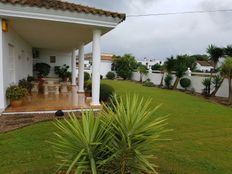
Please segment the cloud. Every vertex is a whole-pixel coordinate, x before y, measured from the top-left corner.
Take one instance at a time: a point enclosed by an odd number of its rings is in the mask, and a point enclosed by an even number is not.
[[[171,55],[184,54],[193,54],[204,53],[208,45],[212,43],[220,46],[224,46],[232,43],[232,12],[225,13],[195,14],[178,15],[147,17],[129,18],[103,37],[102,38],[102,52],[110,52],[121,55],[126,53],[130,53],[134,55],[139,59],[146,57],[163,59]],[[226,9],[232,8],[231,0],[150,0],[99,0],[95,1],[91,0],[78,0],[79,3],[115,11],[125,12],[128,14],[146,14],[151,13],[174,12],[201,10]],[[91,46],[87,46],[87,51],[91,51]]]

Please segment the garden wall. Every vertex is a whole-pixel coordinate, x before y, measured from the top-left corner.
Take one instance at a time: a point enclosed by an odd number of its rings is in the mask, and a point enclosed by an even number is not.
[[[187,89],[193,91],[194,91],[198,93],[202,93],[202,91],[204,87],[202,84],[203,79],[210,76],[210,74],[208,73],[192,73],[192,75],[190,76],[184,76],[191,80],[191,86]],[[149,78],[155,85],[160,85],[160,84],[162,77],[163,73],[162,75],[159,71],[152,71],[154,72],[149,72],[148,75],[144,76],[143,77],[143,81],[144,81]],[[228,92],[228,79],[224,79],[223,83],[217,93],[216,96],[224,97],[228,97],[229,93]],[[137,72],[133,72],[132,79],[132,80],[139,81],[140,79],[140,74]],[[176,77],[175,78],[175,74],[173,74],[173,77],[172,86],[174,82]],[[183,89],[180,85],[179,83],[177,87],[179,89]],[[163,80],[163,84],[165,84],[164,82]],[[164,76],[165,77],[166,73]]]

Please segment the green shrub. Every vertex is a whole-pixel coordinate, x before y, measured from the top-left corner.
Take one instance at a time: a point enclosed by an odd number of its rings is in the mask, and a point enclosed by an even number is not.
[[[92,86],[92,82],[90,80],[86,80],[85,82],[84,80],[84,88],[86,92],[91,92]]]
[[[151,87],[155,86],[153,82],[150,81],[150,79],[147,79],[147,80],[143,82],[143,86],[150,87]]]
[[[211,84],[212,84],[211,79],[212,78],[206,78],[204,79],[203,79],[202,83],[204,87],[202,94],[207,97],[210,96]]]
[[[106,102],[109,101],[110,97],[114,94],[114,90],[111,86],[104,84],[100,84],[100,101]],[[92,90],[92,82],[90,81],[86,81],[84,85],[85,90],[86,92],[90,92],[91,94]]]
[[[165,85],[169,90],[171,87],[171,86],[173,78],[171,74],[167,74],[164,80],[165,81]]]
[[[36,63],[34,66],[34,68],[37,73],[39,77],[45,77],[49,74],[51,66],[50,68],[50,65],[49,65],[45,63]]]
[[[19,80],[18,86],[22,88],[28,89],[26,90],[29,92],[30,92],[33,86],[32,83],[25,79],[21,79],[23,80]]]
[[[145,102],[141,97],[133,96],[126,96],[124,101],[121,97],[119,99],[115,99],[115,103],[112,103],[113,110],[107,107],[99,113],[98,117],[95,117],[94,111],[84,112],[82,116],[79,120],[74,114],[70,114],[70,118],[66,118],[62,121],[57,120],[56,126],[59,130],[55,134],[52,144],[57,155],[55,155],[58,159],[58,165],[68,173],[90,173],[94,174],[101,173],[124,173],[156,173],[156,166],[154,162],[156,158],[157,150],[160,146],[160,142],[164,140],[160,137],[164,132],[168,132],[163,128],[166,124],[166,117],[158,117],[156,111],[158,107],[154,109],[150,108],[151,100]]]
[[[114,89],[110,86],[105,84],[101,84],[100,87],[100,101],[107,102],[108,102],[111,97],[111,95],[112,97],[114,93]]]
[[[182,78],[180,81],[180,83],[181,87],[182,87],[186,90],[191,84],[191,80],[187,78]]]
[[[115,79],[115,73],[111,71],[106,74],[106,78],[111,80]]]
[[[21,87],[16,85],[15,85],[8,87],[6,91],[6,95],[7,99],[14,100],[18,100],[22,98],[27,95],[27,89]]]
[[[84,72],[84,81],[86,81],[90,80],[90,74],[88,72]]]

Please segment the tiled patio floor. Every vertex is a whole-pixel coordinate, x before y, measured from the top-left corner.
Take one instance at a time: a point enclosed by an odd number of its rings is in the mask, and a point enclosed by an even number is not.
[[[24,112],[42,112],[47,111],[66,110],[70,110],[87,109],[91,107],[86,103],[86,98],[84,94],[78,94],[77,92],[77,88],[73,86],[71,91],[67,93],[60,93],[59,95],[51,94],[46,95],[33,93],[33,94],[24,99],[23,105],[18,107],[10,107],[12,106],[7,107],[4,113]]]

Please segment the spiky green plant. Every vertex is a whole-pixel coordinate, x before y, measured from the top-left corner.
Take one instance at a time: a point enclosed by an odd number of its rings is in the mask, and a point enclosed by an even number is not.
[[[106,134],[108,133],[107,128],[108,126],[103,127],[103,124],[101,124],[100,117],[94,117],[94,112],[93,111],[89,112],[83,112],[81,119],[78,119],[74,114],[70,114],[69,118],[62,121],[57,121],[56,125],[60,131],[59,133],[55,133],[56,138],[51,142],[57,155],[59,168],[65,170],[67,174],[71,173],[80,174],[84,172],[95,174],[97,173],[97,166],[101,165],[107,157],[108,150],[106,145],[111,138]]]
[[[159,107],[154,108],[150,108],[151,100],[145,101],[141,98],[137,96],[126,96],[124,100],[122,97],[115,100],[112,104],[111,108],[106,108],[102,113],[103,118],[110,118],[109,122],[106,125],[110,124],[112,128],[111,131],[113,138],[110,142],[109,146],[113,153],[114,157],[109,166],[114,166],[112,173],[118,173],[122,174],[129,173],[156,173],[155,156],[157,152],[158,146],[157,146],[159,141],[164,140],[159,136],[163,133],[167,131],[164,127],[166,124],[166,117],[157,117],[156,111]]]
[[[127,96],[124,98],[120,97],[116,96],[112,100],[111,107],[105,106],[96,118],[93,111],[83,113],[81,119],[77,119],[74,114],[70,114],[70,118],[59,121],[56,124],[60,131],[59,133],[55,133],[56,137],[52,142],[58,158],[60,167],[65,170],[67,174],[72,173],[78,174],[85,173],[90,173],[94,174],[98,173],[111,174],[118,173],[122,174],[131,173],[156,173],[155,155],[159,146],[159,141],[164,140],[159,136],[168,130],[163,129],[166,124],[166,117],[158,117],[156,113],[157,108],[150,108],[151,100],[145,101],[137,96]]]

